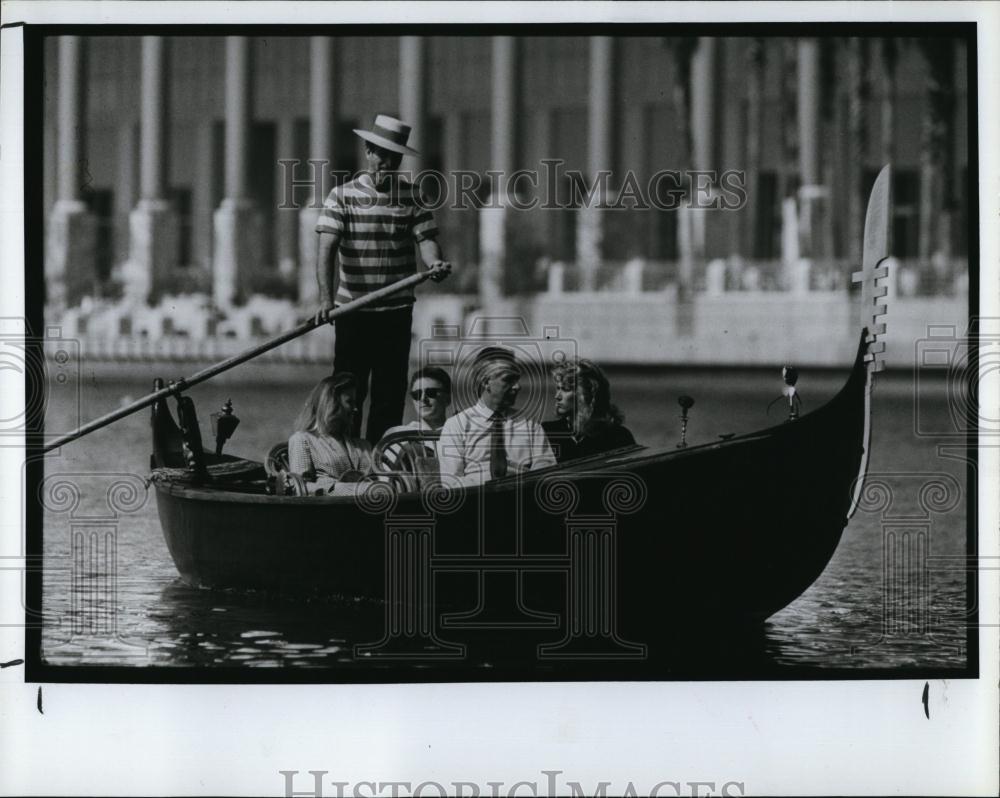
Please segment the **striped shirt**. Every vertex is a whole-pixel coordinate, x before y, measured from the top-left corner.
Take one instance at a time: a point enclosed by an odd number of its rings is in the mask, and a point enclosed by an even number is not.
[[[393,186],[387,191],[378,191],[369,173],[364,172],[355,179],[332,190],[326,199],[316,227],[318,233],[332,234],[338,243],[339,279],[335,303],[344,304],[413,274],[416,270],[415,243],[436,237],[438,229],[430,211],[420,205],[418,188],[400,178],[393,181]],[[414,290],[411,286],[362,310],[377,310],[404,307],[415,302]]]

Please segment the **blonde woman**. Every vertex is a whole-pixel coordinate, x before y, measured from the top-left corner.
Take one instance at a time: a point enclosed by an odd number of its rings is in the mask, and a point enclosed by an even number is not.
[[[634,435],[623,425],[624,415],[611,401],[609,381],[598,365],[591,360],[579,359],[561,364],[551,371],[556,385],[555,401],[556,419],[542,424],[559,463],[635,444]]]
[[[289,439],[289,470],[302,476],[310,493],[316,495],[332,492],[335,484],[355,482],[372,470],[371,446],[367,441],[351,437],[353,421],[357,410],[357,380],[352,373],[342,372],[320,381],[310,394],[296,422],[296,430]]]

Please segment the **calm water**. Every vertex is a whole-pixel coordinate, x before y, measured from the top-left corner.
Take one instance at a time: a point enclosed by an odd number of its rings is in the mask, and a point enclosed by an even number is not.
[[[383,609],[369,602],[295,601],[254,594],[191,589],[181,584],[162,537],[152,492],[145,489],[151,445],[145,411],[68,446],[46,466],[42,654],[49,664],[265,667],[269,666],[365,668],[372,663],[353,661],[353,644],[369,640],[356,631],[380,620]],[[966,666],[964,616],[966,576],[954,559],[965,554],[965,468],[962,462],[937,455],[937,440],[917,437],[913,432],[917,413],[925,430],[950,426],[950,412],[943,384],[922,392],[916,404],[910,377],[881,376],[875,396],[873,453],[869,470],[891,490],[892,505],[855,514],[828,569],[802,597],[770,619],[761,633],[725,641],[725,673],[779,674],[791,666],[817,668],[933,668]],[[694,396],[689,443],[708,441],[720,433],[752,431],[781,419],[781,408],[764,411],[782,387],[774,374],[664,370],[613,372],[614,392],[638,441],[652,445],[676,442],[679,432],[677,394]],[[206,442],[210,437],[208,416],[231,395],[242,423],[226,451],[260,459],[272,444],[286,438],[304,395],[323,369],[302,369],[297,379],[278,386],[239,382],[254,373],[245,369],[222,383],[209,383],[193,389]],[[144,373],[140,380],[99,380],[85,374],[78,414],[87,421],[147,392],[152,375]],[[75,533],[116,527],[115,579],[109,581],[101,553],[73,567],[71,541]],[[839,389],[847,370],[836,374],[802,374],[799,385],[808,412]],[[62,397],[46,410],[49,431],[76,427],[76,406]],[[109,485],[124,479],[136,492],[123,491],[113,499],[123,511],[115,519],[107,498]],[[56,481],[79,486],[77,506],[53,486]],[[161,375],[168,378],[195,371],[189,366],[175,366]],[[461,667],[488,668],[494,663],[479,660]],[[905,529],[907,556],[899,546]]]

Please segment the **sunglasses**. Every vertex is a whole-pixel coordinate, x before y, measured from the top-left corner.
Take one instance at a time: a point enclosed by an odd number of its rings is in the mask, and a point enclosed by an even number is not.
[[[410,391],[410,397],[414,400],[420,400],[425,397],[431,400],[435,400],[445,393],[444,389],[440,388],[427,388],[420,390],[414,390]]]

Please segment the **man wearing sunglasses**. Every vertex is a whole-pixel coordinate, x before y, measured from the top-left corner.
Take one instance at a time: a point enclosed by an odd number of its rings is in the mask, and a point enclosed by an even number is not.
[[[440,431],[446,420],[447,409],[451,402],[451,378],[442,368],[428,366],[415,371],[410,379],[410,397],[413,403],[416,419],[408,424],[388,429],[383,439],[400,432],[429,432]],[[382,467],[391,470],[413,470],[413,457],[437,457],[437,440],[428,440],[418,443],[392,443],[385,447],[382,453]],[[414,446],[422,447],[423,451],[413,451]]]

